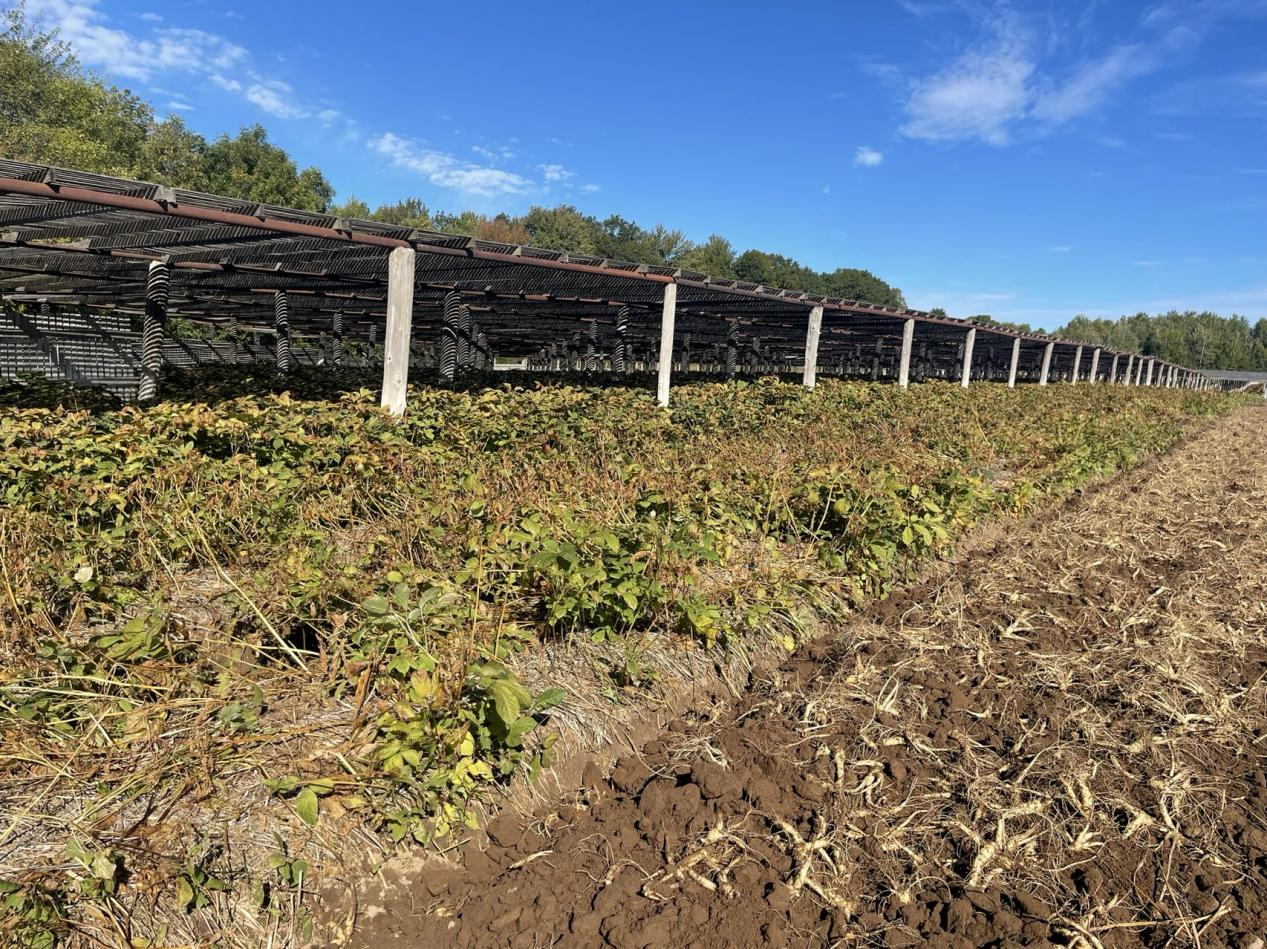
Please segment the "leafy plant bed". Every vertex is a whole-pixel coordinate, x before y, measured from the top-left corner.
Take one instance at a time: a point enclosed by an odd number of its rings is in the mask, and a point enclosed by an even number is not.
[[[167,400],[144,408],[6,409],[0,417],[0,729],[0,871],[6,940],[36,946],[80,932],[174,945],[221,933],[225,945],[304,940],[309,869],[355,850],[383,854],[401,840],[447,847],[492,791],[551,766],[552,716],[639,698],[686,651],[723,655],[755,643],[791,650],[811,626],[887,589],[981,517],[1012,514],[1167,447],[1195,420],[1235,404],[1224,396],[1113,387],[896,387],[824,381],[814,393],[776,380],[677,387],[673,412],[661,412],[642,388],[526,385],[414,390],[403,422],[385,416],[357,373],[299,372],[284,380],[259,367],[229,367],[166,379]],[[587,677],[556,680],[534,660],[547,644],[593,644]],[[184,400],[210,391],[211,404]]]

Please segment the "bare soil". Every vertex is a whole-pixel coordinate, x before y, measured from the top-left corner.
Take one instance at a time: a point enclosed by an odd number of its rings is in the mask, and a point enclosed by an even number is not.
[[[527,823],[510,814],[493,821],[486,845],[428,865],[375,914],[361,914],[354,946],[894,946],[1263,947],[1267,914],[1267,411],[1245,408],[1159,458],[1025,524],[1006,524],[788,663],[739,703],[684,717],[606,774],[594,765],[575,792]]]

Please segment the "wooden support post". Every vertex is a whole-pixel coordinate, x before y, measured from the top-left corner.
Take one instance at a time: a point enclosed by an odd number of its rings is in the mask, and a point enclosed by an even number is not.
[[[668,408],[669,402],[675,323],[677,291],[677,283],[667,283],[664,288],[658,368],[657,391],[657,401],[660,406]]]
[[[1077,384],[1079,381],[1080,368],[1083,354],[1083,346],[1079,345],[1076,349],[1071,381],[1072,384]]]
[[[961,380],[961,386],[965,388],[969,387],[971,376],[972,364],[977,330],[974,326],[968,332],[964,341],[963,350]]]
[[[1013,342],[1010,361],[1008,381],[1008,388],[1014,388],[1016,384],[1019,366],[1019,360],[1022,341],[1020,337],[1016,337]]]
[[[911,353],[914,335],[915,325],[915,319],[908,319],[904,322],[899,361],[898,382],[900,387],[904,389],[909,387]]]
[[[1128,354],[1128,359],[1123,379],[1123,384],[1128,386],[1132,384],[1132,380],[1134,369],[1134,354]]]
[[[1098,347],[1093,349],[1089,380],[1090,383],[1095,384],[1098,382],[1099,365],[1101,356],[1101,349]]]
[[[805,340],[805,348],[803,372],[803,386],[808,389],[814,389],[816,382],[818,351],[822,320],[824,310],[822,306],[816,306],[810,309]]]
[[[394,415],[399,416],[405,412],[409,364],[409,346],[411,338],[412,310],[414,294],[415,250],[399,246],[390,252],[388,262],[387,316],[381,405]]]
[[[1049,380],[1050,370],[1054,349],[1054,342],[1048,342],[1045,346],[1042,362],[1039,385],[1046,386]]]
[[[170,285],[170,266],[160,261],[152,261],[148,267],[142,339],[142,361],[138,395],[140,402],[157,398],[159,377],[163,362],[163,342]]]
[[[332,367],[338,369],[343,366],[344,354],[344,312],[340,310],[333,313],[332,324],[333,337],[331,359]]]
[[[1144,360],[1141,355],[1136,361],[1134,383],[1135,386],[1139,386],[1142,382],[1144,366]]]
[[[1114,352],[1107,381],[1110,384],[1115,384],[1117,381],[1117,373],[1120,355],[1120,354]]]
[[[1147,364],[1145,382],[1144,381],[1145,386],[1152,386],[1153,382],[1155,362],[1155,358],[1150,358]]]
[[[274,296],[275,354],[275,363],[278,371],[284,373],[288,372],[293,368],[294,362],[291,350],[291,339],[289,319],[289,311],[287,294],[283,291],[275,291]]]

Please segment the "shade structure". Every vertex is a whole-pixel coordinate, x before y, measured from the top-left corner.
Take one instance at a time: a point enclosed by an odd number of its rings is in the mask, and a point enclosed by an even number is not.
[[[741,365],[772,372],[798,370],[805,363],[808,315],[821,307],[816,371],[896,379],[904,323],[916,321],[910,368],[914,379],[959,378],[969,323],[921,312],[772,287],[662,265],[617,261],[320,214],[66,169],[0,160],[0,297],[12,302],[76,307],[94,313],[143,315],[148,267],[158,260],[170,273],[166,314],[238,334],[274,334],[279,293],[287,305],[289,336],[299,339],[332,334],[337,321],[341,341],[382,339],[388,313],[388,256],[399,247],[414,251],[410,344],[440,349],[446,298],[458,294],[479,337],[481,366],[491,357],[545,361],[578,344],[605,356],[590,358],[589,365],[620,363],[650,367],[657,359],[666,286],[675,286],[674,350],[687,349],[686,368],[714,368],[723,375],[729,349]],[[972,378],[1006,380],[1015,332],[981,324],[971,355]],[[1047,336],[1023,335],[1017,378],[1035,380]],[[1057,341],[1052,372],[1058,375],[1072,366],[1076,344]]]

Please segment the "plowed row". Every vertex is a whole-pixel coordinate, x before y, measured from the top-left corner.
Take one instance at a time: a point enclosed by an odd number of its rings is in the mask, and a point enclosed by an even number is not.
[[[973,538],[956,557],[792,661],[738,705],[684,719],[605,775],[592,768],[575,796],[528,823],[508,815],[492,824],[488,846],[431,868],[360,929],[360,944],[489,946],[1022,945],[1261,947],[1267,915],[1267,412],[1240,409],[1160,458],[1033,521]]]

